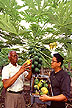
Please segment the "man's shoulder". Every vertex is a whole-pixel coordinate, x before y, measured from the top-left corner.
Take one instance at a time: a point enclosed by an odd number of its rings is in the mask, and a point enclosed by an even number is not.
[[[9,69],[9,63],[8,65],[4,66],[2,70],[2,73],[7,70]]]
[[[9,64],[8,64],[4,66],[3,69],[9,67]]]
[[[12,67],[12,64],[10,63],[6,65],[2,68],[4,69],[8,69]]]
[[[68,74],[68,72],[62,69],[61,68],[61,72],[64,74]]]
[[[66,77],[69,76],[68,72],[62,69],[61,71],[62,75],[62,76]]]

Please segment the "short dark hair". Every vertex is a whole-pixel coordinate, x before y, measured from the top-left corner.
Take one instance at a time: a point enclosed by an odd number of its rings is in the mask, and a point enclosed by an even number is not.
[[[57,62],[61,62],[61,65],[59,66],[62,66],[64,58],[58,53],[53,54],[54,58],[55,56],[57,60]]]

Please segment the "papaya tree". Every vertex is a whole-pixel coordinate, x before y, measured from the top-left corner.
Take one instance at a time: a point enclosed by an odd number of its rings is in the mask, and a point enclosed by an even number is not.
[[[59,35],[65,34],[64,37],[64,39],[69,37],[70,36],[72,31],[71,27],[72,23],[72,15],[71,17],[72,8],[71,10],[72,4],[72,0],[69,1],[65,0],[67,1],[62,0],[62,2],[61,2],[58,0],[21,0],[23,1],[23,5],[21,6],[17,4],[16,0],[0,0],[0,12],[1,10],[0,19],[0,27],[1,31],[0,33],[2,38],[3,38],[7,41],[3,43],[10,47],[11,46],[15,45],[19,45],[23,47],[26,51],[28,56],[26,56],[27,58],[30,57],[36,53],[40,53],[41,56],[43,60],[43,66],[46,62],[46,64],[50,65],[50,62],[49,62],[51,58],[51,52],[47,47],[46,49],[45,44],[49,44],[48,45],[52,42],[55,42],[61,39],[62,41],[62,36],[60,39]],[[29,27],[27,30],[25,26],[21,26],[20,24],[21,20],[24,20],[31,25]],[[18,11],[23,7],[24,9],[26,6],[26,9],[22,11]],[[53,34],[52,35],[50,38],[49,34]],[[52,26],[48,26],[49,23]],[[56,38],[57,37],[59,38]]]
[[[67,49],[66,53],[67,53],[66,57],[65,58],[65,62],[67,62],[68,66],[68,71],[69,73],[71,69],[72,59],[72,44],[70,43],[68,43],[66,47]]]

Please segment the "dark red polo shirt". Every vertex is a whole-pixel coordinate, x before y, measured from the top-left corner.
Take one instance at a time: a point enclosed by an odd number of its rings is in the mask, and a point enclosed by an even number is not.
[[[68,98],[70,97],[70,81],[71,83],[70,77],[67,72],[66,73],[63,69],[61,70],[60,71],[56,73],[53,71],[50,76],[51,84],[54,97],[55,96],[62,94]],[[52,101],[51,104],[52,108],[65,108],[65,102]]]

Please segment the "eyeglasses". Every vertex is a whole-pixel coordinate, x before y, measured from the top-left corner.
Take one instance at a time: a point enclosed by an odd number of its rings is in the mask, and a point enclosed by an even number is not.
[[[53,60],[52,60],[51,62],[58,62]]]

